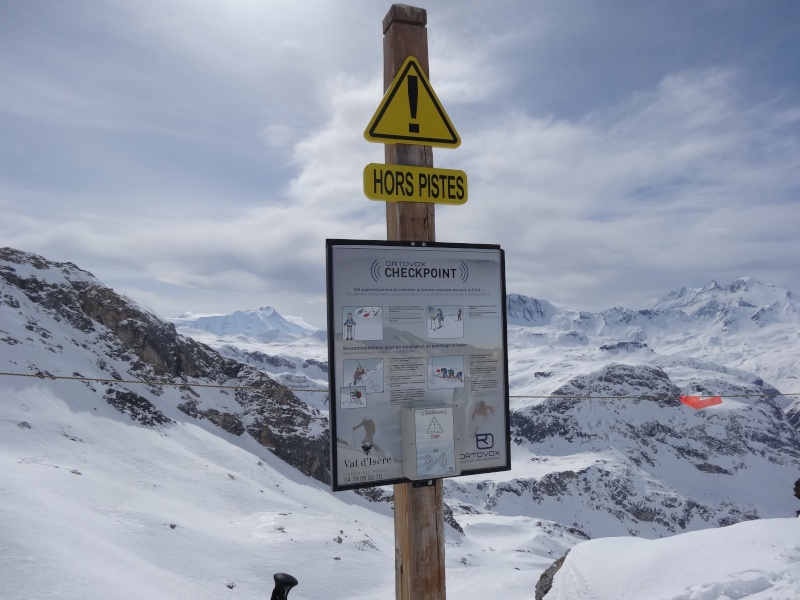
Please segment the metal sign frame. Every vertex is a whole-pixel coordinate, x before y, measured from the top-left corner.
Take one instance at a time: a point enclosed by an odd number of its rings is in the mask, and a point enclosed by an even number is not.
[[[504,251],[497,245],[347,240],[326,240],[332,489],[336,491],[411,481],[403,467],[404,444],[413,442],[402,437],[402,412],[409,408],[450,408],[453,414],[453,458],[456,476],[510,470],[510,455],[505,260]],[[452,465],[449,457],[440,463]]]

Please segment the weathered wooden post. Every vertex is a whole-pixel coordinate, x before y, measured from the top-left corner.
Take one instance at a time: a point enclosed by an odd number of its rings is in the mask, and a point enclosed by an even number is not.
[[[433,168],[432,147],[457,148],[462,141],[428,80],[427,11],[406,5],[392,5],[383,22],[385,95],[363,133],[366,141],[385,144],[385,164],[369,163],[364,170],[364,193],[369,200],[386,201],[387,241],[326,240],[329,340],[329,383],[332,394],[331,435],[332,488],[334,492],[391,483],[394,487],[396,600],[446,600],[443,478],[510,469],[509,461],[504,256],[500,246],[436,242],[434,203],[461,205],[468,200],[467,174],[460,170]],[[367,388],[352,369],[368,360],[381,375]],[[348,441],[354,431],[364,427],[362,444]],[[444,332],[445,308],[452,320]],[[425,327],[436,318],[439,327]]]
[[[384,41],[384,89],[388,88],[406,58],[410,56],[416,57],[425,74],[429,76],[428,46],[427,39],[427,15],[426,10],[396,3],[390,9],[383,21]],[[420,241],[435,241],[435,211],[433,203],[413,202],[386,202],[387,240]],[[404,144],[385,144],[385,163],[425,167],[433,167],[432,146]]]
[[[411,483],[394,484],[394,497],[396,600],[442,600],[446,599],[443,497],[442,479],[435,479],[431,485],[416,487]],[[427,12],[423,9],[395,3],[390,9],[383,21],[384,73],[384,89],[388,88],[406,58],[415,56],[425,74],[429,76],[427,32]],[[387,239],[391,241],[435,241],[435,209],[433,203],[415,202],[386,202]],[[432,146],[406,144],[385,144],[385,164],[433,167]]]

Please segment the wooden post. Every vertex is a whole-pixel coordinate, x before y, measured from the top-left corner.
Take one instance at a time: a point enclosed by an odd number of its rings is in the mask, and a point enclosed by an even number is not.
[[[428,15],[424,9],[398,4],[393,4],[383,21],[384,41],[384,90],[388,88],[407,56],[414,56],[430,81],[426,24]],[[403,202],[386,202],[387,240],[426,241],[435,241],[435,218],[434,203]],[[425,167],[433,167],[433,155],[431,146],[400,144],[385,144],[385,163]]]
[[[446,600],[443,496],[442,479],[437,479],[431,486],[415,487],[411,483],[394,484],[394,496],[396,600]],[[414,56],[429,79],[429,70],[427,36],[427,15],[426,10],[396,3],[390,9],[383,21],[384,41],[384,90],[388,88],[407,56]],[[435,241],[435,212],[433,203],[401,202],[386,202],[387,239],[391,241]],[[385,164],[433,167],[432,147],[402,144],[385,144]]]

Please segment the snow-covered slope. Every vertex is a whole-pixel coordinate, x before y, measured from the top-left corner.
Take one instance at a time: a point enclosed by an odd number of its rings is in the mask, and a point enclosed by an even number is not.
[[[327,353],[326,332],[286,319],[272,307],[263,307],[255,310],[244,310],[225,315],[195,316],[186,314],[168,319],[176,326],[178,332],[210,346],[222,355],[261,370],[280,383],[295,390],[295,394],[311,406],[322,411],[327,411]]]
[[[170,598],[267,597],[273,571],[289,571],[302,581],[292,598],[359,598],[392,597],[394,553],[390,504],[348,492],[332,494],[324,484],[327,441],[325,413],[304,402],[259,369],[230,360],[177,333],[171,325],[119,295],[76,266],[4,248],[0,253],[0,483],[0,577],[5,598]],[[657,537],[760,517],[785,517],[797,509],[790,487],[800,469],[796,432],[786,423],[775,388],[754,373],[705,358],[663,353],[643,341],[617,334],[628,327],[622,308],[602,316],[564,311],[544,302],[517,297],[519,324],[509,328],[515,396],[528,389],[543,397],[514,397],[512,471],[446,481],[448,595],[469,600],[500,592],[510,600],[530,598],[539,575],[557,558],[587,537],[620,533]],[[230,354],[240,353],[252,365],[261,361],[291,378],[305,371],[324,386],[324,345],[318,337],[303,335],[286,345],[246,338],[245,349],[228,343]],[[724,394],[724,403],[699,412],[678,403],[677,395],[688,392]],[[670,319],[692,323],[693,315],[669,307]],[[784,541],[766,532],[759,543],[779,545]],[[776,566],[774,581],[786,587],[788,579]],[[196,335],[219,342],[222,337],[195,329]],[[386,501],[389,488],[370,496]]]
[[[796,600],[800,596],[800,518],[787,518],[738,524],[720,529],[700,531],[660,540],[644,540],[632,538],[611,538],[586,542],[574,547],[567,556],[562,567],[554,576],[552,588],[545,596],[546,600],[719,600],[729,599],[766,600]]]
[[[33,376],[58,378],[59,385],[81,389],[80,402],[87,402],[101,414],[123,414],[141,425],[160,426],[194,419],[226,432],[255,439],[322,481],[327,474],[327,419],[259,370],[228,359],[191,339],[177,335],[173,326],[102,284],[91,275],[72,264],[50,262],[38,256],[6,248],[0,251],[0,366],[6,386],[30,381]]]
[[[289,600],[392,598],[394,591],[394,542],[392,518],[385,504],[372,505],[352,492],[330,493],[327,487],[295,471],[252,441],[249,449],[193,423],[178,423],[156,430],[110,414],[102,417],[89,405],[77,410],[71,404],[84,386],[67,387],[47,380],[0,388],[0,466],[3,476],[0,516],[0,578],[4,600],[54,597],[63,600],[152,600],[242,598],[257,600],[269,597],[274,572],[290,572],[300,580]],[[581,538],[561,526],[539,519],[479,513],[458,516],[464,536],[448,528],[446,559],[448,598],[476,600],[499,594],[506,600],[531,600],[541,572],[572,547],[563,576],[557,575],[551,598],[571,600],[701,598],[722,598],[720,593],[763,591],[752,599],[793,600],[800,596],[799,519],[765,520],[651,542],[631,538],[594,540],[585,549]]]
[[[503,514],[536,514],[581,528],[593,536],[630,534],[653,537],[760,517],[791,515],[794,499],[789,492],[800,470],[800,441],[795,414],[798,396],[783,396],[766,376],[775,375],[784,387],[793,385],[800,358],[798,306],[790,292],[745,278],[723,287],[713,283],[701,289],[674,291],[652,309],[639,311],[617,308],[597,313],[562,310],[545,301],[512,294],[506,299],[509,318],[509,365],[512,400],[512,429],[517,453],[510,473],[482,479],[479,483],[453,479],[447,483],[450,494]],[[723,396],[723,404],[697,411],[679,403],[680,395]]]
[[[800,304],[790,291],[742,277],[724,288],[713,282],[702,288],[677,290],[668,294],[650,309],[640,310],[614,308],[598,313],[582,312],[555,308],[545,301],[514,295],[508,296],[509,338],[512,371],[517,394],[534,394],[542,391],[541,381],[534,374],[564,374],[561,381],[565,381],[580,363],[600,363],[615,360],[612,351],[627,353],[629,359],[639,362],[693,359],[752,374],[785,393],[800,393]],[[554,389],[551,382],[545,382],[544,389]]]
[[[254,440],[211,431],[194,422],[176,422],[156,428],[145,427],[92,402],[83,385],[34,380],[0,388],[0,468],[3,474],[0,514],[0,578],[4,600],[50,597],[68,600],[152,600],[242,598],[268,598],[274,572],[290,572],[302,582],[290,597],[299,599],[336,598],[371,599],[392,597],[394,586],[394,540],[392,518],[386,504],[373,505],[351,491],[334,494],[323,484],[308,478],[270,454]],[[555,524],[521,517],[510,519],[478,513],[462,520],[463,535],[448,527],[447,560],[450,597],[476,600],[494,591],[496,578],[502,578],[510,600],[528,597],[541,571],[579,539]]]
[[[292,598],[390,598],[394,588],[394,540],[390,506],[371,502],[352,492],[333,493],[319,480],[325,476],[326,422],[318,413],[256,369],[224,359],[203,345],[177,335],[172,326],[118,294],[75,266],[4,248],[0,252],[0,382],[0,578],[3,598],[134,599],[217,598],[232,594],[242,598],[268,598],[274,571],[292,572],[302,583]],[[521,516],[507,518],[477,510],[446,529],[451,595],[466,599],[484,597],[494,589],[493,577],[502,576],[512,599],[526,597],[544,568],[581,538],[555,523]]]
[[[769,345],[782,334],[786,340],[800,331],[791,293],[746,278],[723,288],[714,283],[702,289],[672,292],[652,310],[636,311],[619,308],[597,313],[562,310],[545,301],[512,294],[507,297],[513,436],[511,473],[447,480],[445,488],[457,517],[475,510],[556,520],[594,536],[629,534],[655,537],[751,519],[791,514],[794,500],[789,492],[800,466],[800,441],[780,407],[790,407],[794,397],[784,396],[758,374],[732,365],[735,347],[751,347],[763,361],[771,356],[788,372],[796,367],[797,347],[786,343],[781,352]],[[258,365],[249,352],[249,361],[277,377],[298,377],[300,360],[291,357],[292,372],[286,368],[288,350],[272,344],[269,350],[279,353]],[[680,403],[680,395],[721,395],[724,404],[698,412]],[[766,324],[751,317],[783,302],[780,323]],[[232,346],[222,346],[228,357],[247,352]],[[696,348],[697,339],[705,340],[705,354]],[[320,401],[320,394],[306,394],[310,402]],[[309,385],[308,379],[294,379],[298,387]],[[324,379],[312,383],[324,387]],[[716,355],[714,348],[727,349]]]

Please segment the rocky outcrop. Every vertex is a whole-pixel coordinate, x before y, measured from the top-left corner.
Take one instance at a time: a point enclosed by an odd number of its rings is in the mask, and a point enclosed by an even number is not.
[[[325,482],[329,478],[327,420],[284,387],[259,370],[223,356],[202,344],[177,334],[175,327],[116,292],[73,264],[52,262],[38,256],[5,247],[0,252],[0,291],[4,306],[13,311],[16,319],[23,320],[27,336],[7,334],[2,341],[8,344],[40,343],[56,354],[63,354],[70,345],[84,354],[94,354],[94,375],[75,374],[80,377],[111,382],[100,398],[141,425],[154,427],[167,426],[174,421],[168,416],[175,409],[190,418],[207,421],[235,436],[248,434],[275,454],[308,475]],[[182,401],[169,407],[163,386],[179,387]],[[58,371],[46,365],[28,365],[28,369],[45,374]],[[217,396],[220,389],[232,390],[234,397],[221,403]],[[47,318],[53,323],[42,325]]]
[[[549,568],[544,571],[537,582],[535,589],[535,600],[543,600],[552,587],[554,576],[563,565],[569,553],[569,550],[564,555],[553,563]]]
[[[131,419],[147,426],[154,426],[163,425],[173,422],[155,407],[153,403],[140,395],[126,390],[108,388],[104,396],[107,402],[122,413],[129,415]]]
[[[595,522],[588,532],[592,537],[625,533],[651,537],[711,526],[720,526],[761,517],[759,510],[744,494],[739,498],[696,493],[690,482],[702,477],[729,478],[766,469],[780,468],[788,474],[800,467],[800,440],[769,392],[771,388],[756,380],[751,384],[716,381],[694,381],[693,387],[722,389],[733,397],[719,410],[696,411],[680,404],[681,391],[661,368],[651,365],[611,364],[593,373],[576,377],[554,391],[546,400],[510,414],[512,439],[531,453],[533,462],[541,462],[543,469],[548,457],[571,456],[582,468],[549,472],[540,476],[487,484],[480,492],[485,508],[502,513],[520,510],[521,503],[530,507],[525,512],[558,521],[573,515],[576,524]],[[747,402],[735,403],[735,397],[747,397]]]
[[[506,297],[506,305],[507,317],[510,323],[516,323],[528,325],[540,325],[548,323],[556,312],[556,308],[549,302],[516,294],[508,294]]]

